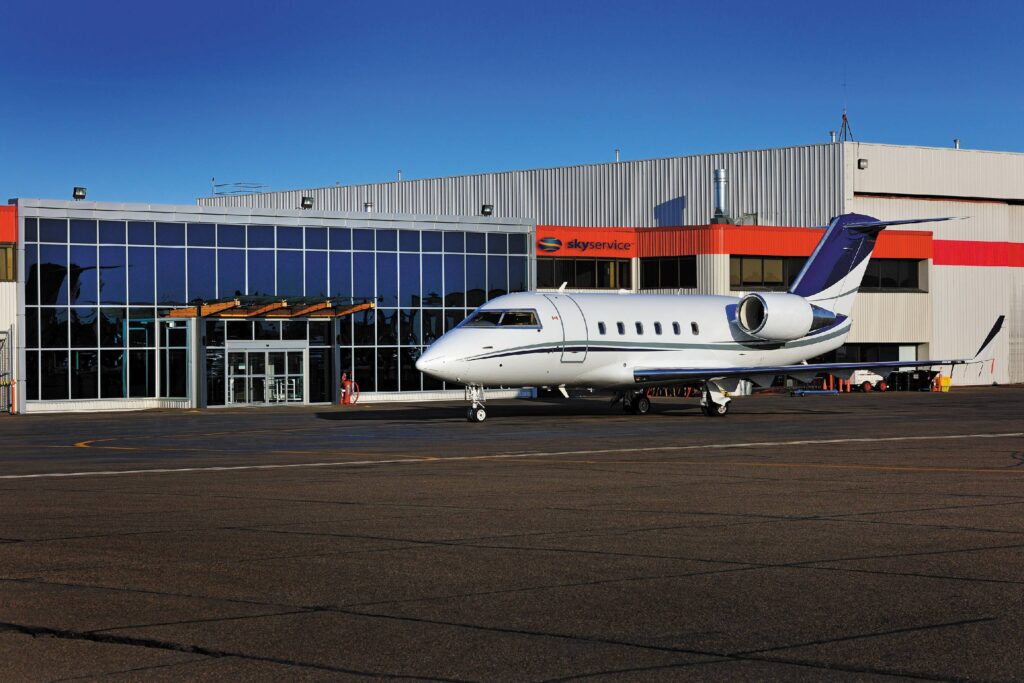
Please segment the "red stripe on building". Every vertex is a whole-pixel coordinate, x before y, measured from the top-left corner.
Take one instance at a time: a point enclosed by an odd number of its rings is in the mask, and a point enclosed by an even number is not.
[[[585,256],[626,258],[707,254],[727,254],[773,256],[809,256],[824,233],[824,229],[762,226],[707,225],[697,226],[642,228],[588,228],[557,226],[538,226],[536,252],[538,256],[580,257]],[[878,258],[932,258],[932,232],[888,230],[880,235],[875,252]]]
[[[0,206],[0,243],[17,243],[18,224],[16,206],[10,205],[8,206]]]
[[[934,254],[933,261],[934,265],[949,266],[991,266],[1024,267],[1024,243],[947,240],[939,240],[934,242]]]

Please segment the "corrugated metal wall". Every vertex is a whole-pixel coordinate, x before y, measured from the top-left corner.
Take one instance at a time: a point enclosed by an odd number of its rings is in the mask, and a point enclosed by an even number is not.
[[[1024,361],[1010,355],[1010,346],[1022,344],[1021,318],[1024,312],[1012,299],[1015,286],[1023,276],[1019,268],[980,266],[945,266],[932,264],[929,275],[929,288],[933,304],[930,355],[935,358],[971,357],[998,315],[1007,314],[1007,328],[998,340],[996,376],[969,374],[959,369],[954,379],[963,383],[1024,382]],[[965,220],[922,224],[919,229],[932,231],[936,240],[1024,241],[1021,229],[1011,230],[1010,211],[1018,209],[1001,202],[969,202],[857,196],[851,203],[850,210],[891,219],[937,216],[964,216]],[[854,330],[858,339],[885,332],[870,328],[860,329],[861,321],[855,318]],[[889,313],[868,314],[865,319],[884,320]],[[911,313],[894,309],[889,317]],[[873,341],[890,341],[883,336],[874,337]]]
[[[841,210],[843,198],[843,143],[797,147],[462,176],[200,199],[199,205],[297,209],[301,196],[313,196],[317,210],[363,211],[365,201],[374,202],[373,211],[430,214],[478,215],[482,204],[493,204],[495,216],[529,218],[543,224],[583,226],[623,226],[638,227],[707,224],[713,213],[713,169],[726,168],[729,172],[729,211],[737,221],[752,213],[760,225],[823,225]]]

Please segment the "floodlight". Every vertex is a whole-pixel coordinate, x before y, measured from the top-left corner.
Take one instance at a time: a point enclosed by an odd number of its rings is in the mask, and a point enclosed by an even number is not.
[[[87,188],[77,186],[73,188],[72,196],[74,200],[79,201],[85,199],[87,192]]]
[[[494,209],[493,204],[483,204],[481,207],[481,214],[484,216],[489,216],[493,215]]]
[[[301,198],[300,205],[301,209],[312,209],[314,205],[314,200],[312,197],[304,196]]]

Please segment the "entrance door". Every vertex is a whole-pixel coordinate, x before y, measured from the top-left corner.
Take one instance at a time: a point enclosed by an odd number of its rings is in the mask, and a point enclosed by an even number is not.
[[[228,350],[227,403],[237,405],[250,404],[265,405],[306,403],[306,351],[300,350]]]
[[[565,363],[579,363],[585,361],[588,352],[589,340],[588,331],[585,317],[580,307],[572,297],[567,295],[551,294],[546,296],[556,308],[563,333],[563,341],[561,351],[561,361]]]

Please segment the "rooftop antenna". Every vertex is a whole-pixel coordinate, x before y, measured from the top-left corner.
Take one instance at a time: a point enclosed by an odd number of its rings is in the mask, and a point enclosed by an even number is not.
[[[848,108],[847,87],[846,68],[844,65],[843,90],[844,100],[841,124],[838,136],[839,141],[855,141],[849,121],[847,113]]]

